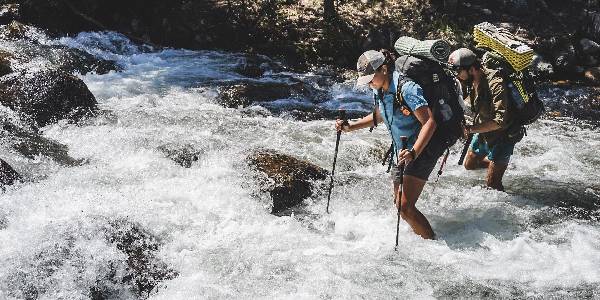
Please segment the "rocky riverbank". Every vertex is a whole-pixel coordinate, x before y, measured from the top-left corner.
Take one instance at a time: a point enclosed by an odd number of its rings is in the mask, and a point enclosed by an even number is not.
[[[0,21],[15,19],[44,28],[55,34],[72,34],[88,30],[111,30],[121,32],[133,40],[153,45],[191,49],[219,49],[259,53],[284,59],[293,66],[307,67],[325,64],[352,69],[357,56],[364,50],[385,47],[390,48],[399,35],[410,35],[417,38],[445,38],[456,46],[473,44],[471,33],[473,25],[485,21],[504,27],[526,40],[540,54],[539,67],[542,78],[553,80],[576,80],[586,84],[600,85],[600,70],[598,66],[600,59],[600,14],[598,1],[511,0],[477,1],[443,0],[417,1],[413,0],[393,1],[336,1],[336,13],[333,18],[325,19],[322,1],[309,0],[293,1],[262,0],[258,1],[233,0],[229,1],[182,1],[175,3],[160,1],[121,1],[13,0],[4,2]]]

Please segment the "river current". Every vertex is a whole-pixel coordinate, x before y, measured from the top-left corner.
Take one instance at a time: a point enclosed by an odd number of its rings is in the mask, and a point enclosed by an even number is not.
[[[352,81],[340,82],[318,73],[297,73],[282,68],[266,72],[260,80],[277,82],[297,78],[329,93],[316,103],[301,99],[285,99],[244,108],[224,108],[217,101],[219,87],[226,83],[246,79],[234,69],[246,59],[245,54],[205,51],[141,49],[115,33],[83,33],[75,37],[47,41],[82,49],[97,56],[116,60],[125,70],[102,75],[90,74],[81,77],[98,100],[100,114],[77,125],[62,121],[42,128],[44,136],[69,146],[69,155],[86,162],[78,166],[64,167],[41,155],[32,161],[2,149],[2,155],[27,179],[0,194],[0,299],[27,299],[27,286],[36,290],[33,299],[89,299],[90,288],[100,283],[111,286],[111,299],[140,298],[116,282],[105,283],[108,265],[123,263],[122,252],[97,234],[104,229],[97,221],[106,217],[136,223],[162,241],[155,255],[178,274],[174,278],[160,282],[149,295],[149,299],[295,298],[304,299],[509,298],[599,298],[600,285],[600,133],[596,124],[568,117],[544,118],[528,128],[528,135],[518,144],[505,178],[506,193],[483,188],[485,171],[466,171],[456,164],[461,146],[459,142],[452,150],[443,174],[435,185],[435,171],[417,204],[436,232],[438,241],[424,240],[414,234],[407,224],[401,221],[398,251],[394,251],[396,216],[392,201],[390,178],[377,157],[390,141],[384,125],[370,133],[366,130],[342,135],[329,216],[325,212],[326,193],[319,192],[307,201],[302,212],[286,216],[271,215],[269,195],[261,192],[254,172],[244,160],[255,148],[273,149],[330,169],[335,143],[333,120],[301,121],[285,112],[295,107],[344,108],[369,112],[372,103],[367,93],[354,90]],[[191,145],[203,153],[190,168],[182,168],[156,149],[163,145]],[[558,101],[554,90],[541,90],[545,102]],[[51,273],[40,274],[43,264],[53,265]],[[69,254],[59,250],[69,245]]]

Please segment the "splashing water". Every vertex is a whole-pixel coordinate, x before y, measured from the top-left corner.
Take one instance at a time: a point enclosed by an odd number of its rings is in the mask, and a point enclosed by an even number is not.
[[[203,51],[141,49],[115,33],[86,33],[52,42],[79,48],[123,65],[124,71],[100,75],[90,74],[82,77],[99,102],[101,114],[77,126],[63,122],[43,128],[44,135],[69,146],[69,155],[89,162],[77,167],[62,167],[39,156],[33,163],[3,150],[15,168],[31,181],[10,187],[0,197],[0,298],[87,299],[101,286],[113,298],[187,299],[234,298],[455,298],[600,297],[600,219],[599,134],[597,127],[568,118],[543,120],[530,127],[524,141],[518,144],[505,178],[506,193],[482,188],[484,171],[468,172],[456,164],[462,144],[454,146],[446,169],[433,194],[429,183],[417,204],[429,219],[440,240],[427,242],[414,234],[406,223],[401,222],[399,251],[393,252],[396,220],[389,176],[378,162],[378,155],[389,141],[385,128],[342,135],[336,182],[332,197],[331,215],[324,214],[326,197],[322,192],[307,201],[305,213],[281,217],[270,215],[268,195],[261,194],[253,172],[243,160],[255,148],[272,148],[330,169],[335,140],[332,121],[320,120],[305,122],[274,114],[258,105],[236,110],[218,105],[218,87],[224,82],[248,80],[233,70],[246,58],[243,54]],[[104,220],[126,220],[153,234],[160,243],[153,255],[178,274],[157,284],[151,293],[139,294],[126,286],[127,258],[111,240],[100,234],[110,228]],[[329,96],[316,102],[288,98],[270,105],[287,105],[294,100],[325,108],[349,107],[369,112],[371,99],[352,90],[352,82],[340,83],[325,80]],[[164,144],[190,145],[203,152],[191,168],[183,168],[164,156],[158,148]],[[291,77],[315,83],[320,75],[272,70],[259,80],[287,80]],[[14,277],[19,274],[27,284]]]

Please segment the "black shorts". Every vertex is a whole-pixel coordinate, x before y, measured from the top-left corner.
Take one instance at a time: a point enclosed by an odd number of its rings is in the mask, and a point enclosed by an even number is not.
[[[407,164],[404,170],[404,175],[408,175],[416,177],[425,181],[427,181],[431,173],[435,167],[439,158],[444,154],[444,152],[447,148],[446,146],[432,139],[423,152],[417,158],[417,159]],[[400,169],[397,165],[393,167],[392,177],[395,183],[400,182]]]

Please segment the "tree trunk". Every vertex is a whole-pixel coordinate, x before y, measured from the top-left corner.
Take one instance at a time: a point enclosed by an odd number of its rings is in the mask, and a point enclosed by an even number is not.
[[[334,0],[324,0],[324,14],[325,20],[330,21],[334,20],[337,16]]]

